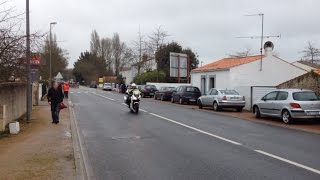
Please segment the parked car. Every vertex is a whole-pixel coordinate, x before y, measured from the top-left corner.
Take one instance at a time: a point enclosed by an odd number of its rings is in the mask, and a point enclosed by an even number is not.
[[[189,105],[189,103],[197,103],[198,98],[201,96],[201,93],[198,87],[190,86],[181,86],[177,87],[176,91],[173,92],[171,100],[172,103],[179,102],[180,104],[184,104],[186,101]]]
[[[104,83],[103,88],[103,90],[108,91],[112,91],[113,87],[112,89],[112,84],[110,83]]]
[[[245,106],[245,97],[241,95],[236,91],[235,90],[221,89],[214,89],[214,88],[209,90],[207,94],[202,96],[198,99],[198,105],[200,109],[207,106],[207,107],[211,106],[216,111],[218,111],[224,108],[232,108],[236,109],[239,112],[241,112]]]
[[[91,83],[90,88],[97,88],[97,85],[96,84],[92,84]]]
[[[314,92],[309,90],[287,89],[281,89],[274,91],[267,94],[260,100],[253,105],[253,112],[258,119],[262,116],[268,116],[282,118],[282,121],[286,124],[290,124],[296,119],[309,119],[320,118],[320,100],[318,96]]]
[[[141,96],[144,98],[145,97],[153,97],[155,93],[157,90],[156,86],[154,85],[139,85],[138,87],[141,92]]]
[[[173,92],[177,89],[174,87],[162,87],[157,91],[155,92],[154,99],[157,99],[155,100],[160,99],[162,101],[167,100],[171,100],[171,99]]]

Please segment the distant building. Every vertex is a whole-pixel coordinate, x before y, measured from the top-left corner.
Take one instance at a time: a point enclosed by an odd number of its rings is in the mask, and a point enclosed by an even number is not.
[[[265,50],[265,54],[262,58],[262,61],[260,55],[236,58],[226,58],[216,61],[193,70],[191,73],[191,81],[192,85],[199,87],[204,95],[210,88],[229,89],[234,89],[246,97],[246,102],[247,104],[246,109],[250,109],[251,103],[251,86],[276,86],[283,82],[304,74],[308,71],[295,65],[294,65],[276,56],[272,55],[272,50],[269,46]]]
[[[125,67],[120,70],[120,74],[124,77],[126,85],[127,84],[131,84],[129,83],[133,82],[134,78],[137,76],[138,72],[137,64],[133,64],[128,67]],[[147,71],[148,70],[156,70],[156,68],[157,68],[155,59],[150,59],[152,60],[145,61],[143,65],[140,70],[140,73],[143,73]]]

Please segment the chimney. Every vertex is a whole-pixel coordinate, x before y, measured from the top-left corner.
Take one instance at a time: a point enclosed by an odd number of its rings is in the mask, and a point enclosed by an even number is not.
[[[265,56],[267,56],[267,57],[272,55],[273,53],[272,52],[274,48],[274,44],[270,41],[267,41],[264,45]]]

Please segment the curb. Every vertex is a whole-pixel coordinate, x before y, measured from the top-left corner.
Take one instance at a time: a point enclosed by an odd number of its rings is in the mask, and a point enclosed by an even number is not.
[[[68,107],[70,116],[71,124],[71,129],[73,145],[74,155],[76,170],[76,179],[79,180],[94,180],[93,172],[90,165],[89,164],[87,152],[85,148],[84,142],[82,141],[82,137],[80,132],[78,126],[75,114],[73,107],[73,104],[69,96]]]

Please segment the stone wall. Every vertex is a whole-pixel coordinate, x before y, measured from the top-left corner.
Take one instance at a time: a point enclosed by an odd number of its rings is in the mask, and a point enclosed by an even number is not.
[[[26,89],[27,87],[25,83],[0,83],[0,131],[4,130],[6,125],[11,122],[19,118],[25,114],[26,110]]]
[[[305,89],[309,89],[315,91],[319,96],[320,94],[320,75],[317,75],[319,74],[312,72],[310,72],[306,74],[293,79],[283,83],[278,86],[278,88],[288,88]]]

